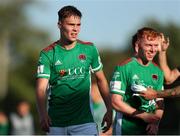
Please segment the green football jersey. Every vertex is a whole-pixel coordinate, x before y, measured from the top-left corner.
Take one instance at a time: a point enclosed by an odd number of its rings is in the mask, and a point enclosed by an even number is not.
[[[153,113],[156,109],[156,104],[155,100],[147,100],[140,96],[138,96],[134,95],[134,91],[132,90],[132,86],[136,85],[140,85],[145,88],[151,87],[152,88],[156,90],[162,90],[163,86],[163,82],[164,78],[163,77],[163,73],[159,68],[158,66],[151,62],[148,66],[144,66],[139,63],[135,57],[129,59],[124,63],[115,67],[115,68],[112,79],[110,83],[111,91],[112,94],[118,94],[122,96],[123,96],[123,101],[127,103],[129,105],[139,110],[140,110]],[[143,120],[132,118],[128,116],[124,115],[120,112],[117,112],[116,115],[114,125],[114,131],[118,132],[118,134],[126,134],[124,135],[133,134],[146,134],[146,125],[147,125]]]
[[[94,122],[92,114],[92,105],[90,97],[91,83],[91,71],[94,72],[98,71],[102,69],[102,65],[99,54],[95,46],[91,43],[83,42],[78,40],[74,48],[70,50],[65,49],[60,45],[56,42],[41,51],[39,59],[38,66],[37,78],[48,78],[49,80],[48,107],[49,105],[48,112],[50,117],[52,121],[52,126],[57,127],[62,127],[81,124],[83,123]]]

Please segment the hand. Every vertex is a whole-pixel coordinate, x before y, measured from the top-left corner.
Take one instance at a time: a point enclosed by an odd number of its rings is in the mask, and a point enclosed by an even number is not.
[[[155,123],[159,121],[161,119],[159,117],[152,113],[142,112],[138,113],[136,114],[138,115],[134,115],[137,117],[143,120],[144,122],[149,123]]]
[[[158,131],[158,123],[151,123],[153,124],[148,124],[146,128],[147,134],[150,135],[157,135]]]
[[[49,132],[49,128],[51,124],[51,122],[50,118],[47,113],[44,113],[40,118],[40,125],[42,130],[46,132]]]
[[[109,130],[105,132],[102,132],[98,135],[103,136],[108,136],[112,135],[113,127],[112,129],[112,125]]]
[[[159,51],[166,51],[169,45],[169,38],[167,38],[169,37],[165,38],[162,32],[161,35],[161,45],[159,47]]]
[[[151,88],[147,88],[147,90],[145,91],[140,92],[140,95],[144,97],[144,98],[149,100],[157,98],[157,92]]]
[[[107,111],[104,116],[103,119],[103,120],[101,124],[101,126],[104,128],[102,129],[103,131],[104,134],[107,130],[108,131],[112,124],[112,110],[108,111]],[[106,126],[104,126],[105,124],[106,122]]]

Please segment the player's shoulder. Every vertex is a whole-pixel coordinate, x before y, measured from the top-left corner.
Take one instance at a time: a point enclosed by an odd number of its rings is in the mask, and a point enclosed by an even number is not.
[[[95,45],[91,42],[87,41],[83,41],[78,39],[77,42],[77,43],[88,46],[93,46]]]
[[[58,45],[57,42],[58,41],[54,42],[49,45],[43,49],[42,50],[42,51],[47,52],[51,51],[55,48],[54,47]]]
[[[156,62],[152,61],[152,64],[155,69],[161,72],[162,72],[162,71],[160,67]]]
[[[152,61],[152,63],[155,67],[159,67],[157,63],[154,61]]]
[[[152,61],[153,66],[158,69],[161,70],[158,64],[154,61]]]
[[[120,62],[119,62],[117,66],[125,66],[131,63],[132,61],[133,63],[133,58],[128,58],[124,60]]]

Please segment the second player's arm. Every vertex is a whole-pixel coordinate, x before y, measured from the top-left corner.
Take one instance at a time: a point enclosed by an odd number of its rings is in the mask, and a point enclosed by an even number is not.
[[[112,121],[112,112],[111,99],[109,91],[109,87],[103,71],[101,70],[95,73],[95,75],[97,80],[97,84],[101,95],[103,99],[107,109],[107,111],[104,117],[103,121],[104,122],[102,123],[107,122],[107,129],[104,130],[106,131],[111,127]]]
[[[145,91],[141,92],[141,96],[145,97],[147,99],[161,98],[172,97],[180,97],[180,86],[176,86],[178,87],[163,90],[161,91],[156,91],[151,88],[147,88],[147,91]]]
[[[180,86],[177,86],[177,87],[169,89],[165,89],[164,91],[158,91],[157,93],[157,97],[160,98],[173,97],[180,97]]]
[[[121,95],[117,94],[112,94],[112,105],[115,110],[119,112],[121,112],[126,115],[129,116],[136,118],[142,119],[143,120],[148,123],[150,123],[157,122],[159,119],[160,118],[155,115],[150,113],[148,113],[139,111],[136,109],[132,107],[123,101],[123,97]]]

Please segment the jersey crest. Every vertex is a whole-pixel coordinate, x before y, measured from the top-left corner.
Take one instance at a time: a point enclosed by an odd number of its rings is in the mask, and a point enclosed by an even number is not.
[[[78,58],[79,58],[80,61],[85,61],[86,59],[86,55],[84,54],[80,54]]]

